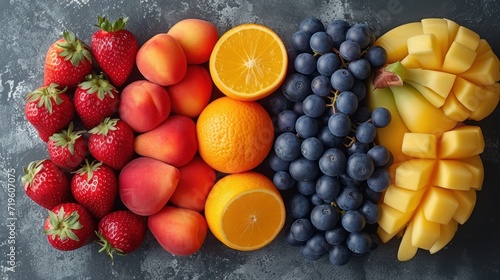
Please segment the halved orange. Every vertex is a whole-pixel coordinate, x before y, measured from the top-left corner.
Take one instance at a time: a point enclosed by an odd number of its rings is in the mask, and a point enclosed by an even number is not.
[[[237,26],[227,31],[220,37],[213,50],[209,62],[209,67],[212,79],[220,91],[226,95],[235,99],[247,101],[254,101],[265,97],[269,95],[279,88],[286,76],[288,61],[286,48],[280,37],[271,29],[263,25],[251,23],[246,23]]]
[[[205,206],[205,215],[209,228],[216,238],[229,247],[236,250],[245,251],[250,251],[259,249],[267,245],[274,240],[284,226],[286,216],[284,203],[280,194],[270,179],[261,173],[250,171],[249,172],[237,173],[228,175],[220,179],[212,188],[207,198]]]

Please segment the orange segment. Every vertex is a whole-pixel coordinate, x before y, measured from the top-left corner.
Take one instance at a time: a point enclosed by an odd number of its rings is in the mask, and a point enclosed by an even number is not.
[[[288,60],[286,48],[279,36],[271,29],[262,25],[249,23],[236,26],[222,35],[216,44],[212,52],[209,63],[210,72],[215,85],[219,88],[221,92],[228,96],[239,100],[254,101],[266,97],[279,88],[286,76]]]
[[[285,218],[285,206],[280,194],[268,177],[256,172],[242,172],[244,173],[231,174],[224,177],[217,182],[208,195],[205,206],[205,215],[209,227],[214,236],[224,244],[229,247],[236,250],[245,251],[257,250],[265,246],[274,240],[284,226]]]

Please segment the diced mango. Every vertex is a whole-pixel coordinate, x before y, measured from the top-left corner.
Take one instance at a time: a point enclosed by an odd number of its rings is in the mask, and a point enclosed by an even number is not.
[[[466,164],[458,160],[439,160],[438,162],[436,175],[434,179],[434,185],[448,189],[459,190],[469,190],[474,180],[472,172],[469,169]]]
[[[418,250],[417,246],[412,245],[412,239],[413,226],[411,221],[406,228],[403,235],[400,245],[398,250],[397,257],[399,261],[407,261],[413,258],[416,254]]]
[[[460,26],[459,24],[449,19],[444,19],[447,21],[448,33],[448,47],[451,45],[454,40]]]
[[[471,157],[464,159],[461,160],[469,169],[473,175],[473,181],[470,187],[478,191],[482,189],[482,187],[484,179],[484,168],[482,160],[479,154]]]
[[[486,53],[492,51],[491,47],[488,42],[484,39],[480,39],[478,46],[476,50],[477,56],[481,56],[481,55]]]
[[[443,58],[449,46],[448,37],[448,24],[446,20],[442,18],[426,18],[421,20],[422,24],[422,28],[423,34],[433,34],[436,38],[442,52],[442,56]]]
[[[454,217],[453,218],[459,223],[463,225],[469,218],[471,215],[475,206],[476,202],[476,190],[472,189],[471,190],[465,191],[454,191],[453,193],[455,196],[459,204],[459,207],[455,213]]]
[[[394,28],[378,38],[374,44],[383,47],[387,52],[388,56],[387,63],[391,63],[393,62],[400,61],[408,54],[407,41],[408,38],[417,35],[422,34],[422,26],[421,22],[411,22]]]
[[[402,150],[404,154],[414,157],[421,158],[435,159],[437,156],[437,139],[436,135],[432,134],[422,133],[405,133],[402,144]]]
[[[431,159],[412,159],[405,162],[398,166],[396,170],[395,177],[395,185],[404,188],[415,191],[425,187],[430,184],[435,164],[435,160]]]
[[[427,250],[431,248],[433,244],[437,241],[440,235],[440,224],[438,223],[427,220],[424,214],[422,209],[418,209],[413,217],[412,224],[412,242],[411,242],[413,246]]]
[[[452,190],[445,189],[438,187],[430,187],[426,195],[426,198],[422,206],[424,214],[426,219],[432,222],[443,224],[448,224],[453,218],[459,206],[459,203],[453,194]]]
[[[496,83],[491,85],[481,87],[485,90],[486,95],[483,101],[476,110],[470,113],[469,119],[479,121],[485,118],[491,114],[496,108],[500,100],[500,84]]]
[[[470,29],[463,26],[460,26],[455,36],[455,37],[454,41],[458,42],[464,45],[470,49],[475,51],[479,45],[480,37],[478,34]]]
[[[471,112],[471,111],[466,108],[457,98],[454,92],[450,92],[452,93],[450,94],[441,108],[443,112],[448,118],[458,122],[461,122],[465,120],[470,116]]]
[[[422,188],[416,191],[410,190],[392,185],[390,185],[386,190],[384,194],[383,201],[385,204],[399,211],[404,212],[413,212],[417,207],[426,191],[426,188]]]
[[[500,62],[496,56],[481,56],[481,59],[476,59],[470,68],[465,72],[461,74],[462,77],[476,84],[481,85],[487,85],[492,84],[496,82],[500,79]]]
[[[423,66],[421,66],[419,61],[414,55],[408,54],[402,61],[401,59],[401,64],[406,68],[420,68]]]
[[[425,99],[431,103],[434,107],[439,108],[445,103],[446,99],[446,97],[444,97],[438,94],[434,91],[427,87],[421,85],[412,81],[406,81],[407,83],[411,85],[420,92]]]
[[[389,206],[384,203],[380,203],[381,215],[380,215],[378,223],[381,228],[389,234],[395,234],[405,226],[411,218],[413,214],[413,211],[409,212],[402,212],[395,209]]]
[[[395,235],[396,237],[397,232],[392,234],[388,234],[383,228],[379,227],[377,229],[377,234],[382,242],[385,243],[389,242]]]
[[[430,33],[431,34],[426,34],[418,35],[408,38],[407,45],[408,43],[408,55],[411,55],[417,59],[422,68],[440,70],[443,62],[443,57],[441,49],[438,40],[434,34]]]
[[[443,132],[439,146],[439,159],[461,159],[480,154],[484,151],[485,143],[481,128],[478,126],[473,126],[465,125],[457,128],[451,131]]]
[[[476,57],[476,52],[472,50],[458,42],[454,41],[448,50],[444,58],[442,67],[442,71],[443,71],[455,74],[459,74],[464,72],[468,70],[472,65]]]
[[[483,100],[486,99],[487,93],[485,89],[459,76],[456,77],[455,83],[452,90],[459,101],[468,109],[472,111],[476,110],[480,105]]]
[[[449,73],[435,70],[416,68],[418,69],[406,69],[407,80],[413,81],[429,88],[433,90],[440,95],[446,98],[448,95],[454,84],[456,75]]]
[[[440,227],[440,236],[429,250],[430,253],[433,254],[437,252],[446,246],[453,238],[458,227],[458,223],[454,220],[452,220],[447,224],[441,224]]]

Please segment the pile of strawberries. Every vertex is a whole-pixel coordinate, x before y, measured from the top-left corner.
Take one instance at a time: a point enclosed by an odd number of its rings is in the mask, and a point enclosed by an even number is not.
[[[119,88],[126,82],[134,67],[138,44],[135,36],[125,28],[127,18],[120,18],[112,24],[104,17],[98,17],[98,30],[92,35],[89,46],[66,30],[62,37],[51,45],[47,52],[44,67],[44,78],[42,86],[28,94],[25,109],[26,119],[31,123],[47,146],[49,158],[32,162],[26,167],[22,182],[27,195],[37,204],[49,210],[44,225],[44,231],[51,245],[60,250],[74,250],[96,239],[102,245],[102,249],[110,255],[128,253],[138,248],[144,239],[147,228],[147,218],[135,214],[128,210],[119,210],[115,207],[118,187],[117,173],[134,157],[134,131],[116,115],[119,102]],[[98,75],[93,68],[101,69]]]

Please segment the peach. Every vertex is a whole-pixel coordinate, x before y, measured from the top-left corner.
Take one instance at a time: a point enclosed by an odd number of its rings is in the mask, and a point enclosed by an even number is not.
[[[158,242],[165,250],[174,255],[181,256],[187,256],[196,252],[200,249],[204,242],[207,234],[208,228],[205,218],[199,213],[195,211],[171,206],[165,206],[162,210],[148,217],[148,228]]]
[[[180,178],[180,174],[178,169],[170,165],[158,160],[146,157],[138,157],[129,162],[121,171],[119,175],[119,196],[124,205],[131,211],[138,215],[147,216],[151,215],[161,210],[166,204],[175,190]]]
[[[166,87],[171,97],[172,109],[173,113],[187,116],[191,118],[195,118],[198,117],[202,110],[206,107],[210,100],[212,89],[212,79],[207,69],[198,65],[189,65],[187,69],[186,74],[181,81],[173,85]]]
[[[189,163],[179,168],[180,175],[180,179],[176,189],[172,195],[169,202],[179,207],[193,210],[199,212],[204,211],[205,202],[208,195],[216,180],[216,174],[215,170],[202,160],[203,159],[197,154]]]
[[[145,132],[154,128],[167,119],[171,112],[171,103],[169,95],[165,88],[149,81],[145,80],[140,80],[131,83],[124,88],[121,93],[121,101],[119,107],[119,113],[121,118],[136,132]]]
[[[184,51],[188,64],[201,64],[207,62],[218,39],[218,31],[215,25],[209,21],[198,19],[185,19],[178,22],[169,29],[168,34],[177,39]]]
[[[139,135],[135,138],[134,147],[136,153],[143,156],[154,158],[174,166],[179,167],[184,165],[191,161],[197,152],[197,146],[196,127],[194,121],[188,117],[180,115],[171,115],[157,127],[149,131]]]
[[[174,37],[165,33],[161,33],[154,36],[141,46],[136,55],[136,64],[141,74],[148,80],[162,86],[166,86],[174,84],[180,81],[184,77],[187,67],[186,57],[181,46]]]

